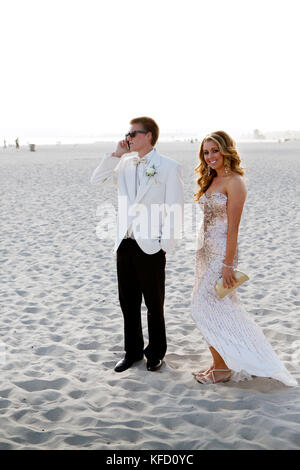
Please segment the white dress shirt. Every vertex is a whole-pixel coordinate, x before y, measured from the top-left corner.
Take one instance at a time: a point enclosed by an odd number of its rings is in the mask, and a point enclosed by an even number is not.
[[[135,188],[135,194],[136,196],[140,186],[140,183],[148,165],[150,164],[151,158],[154,152],[153,148],[149,153],[144,156],[145,159],[146,157],[146,161],[145,163],[143,162],[136,165],[136,169]],[[128,229],[126,234],[124,238],[130,238],[134,239],[133,231],[132,228],[132,224]],[[136,157],[139,158],[141,157]]]

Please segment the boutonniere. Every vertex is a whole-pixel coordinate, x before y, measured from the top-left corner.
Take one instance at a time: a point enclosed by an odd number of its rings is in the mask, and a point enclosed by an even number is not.
[[[153,177],[158,174],[157,168],[156,168],[154,164],[151,165],[153,166],[148,166],[146,169],[146,176],[148,177],[148,181]],[[155,176],[155,184],[157,184],[157,179]]]

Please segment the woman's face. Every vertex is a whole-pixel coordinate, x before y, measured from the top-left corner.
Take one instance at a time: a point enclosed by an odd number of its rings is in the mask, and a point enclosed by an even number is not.
[[[218,146],[215,142],[211,140],[208,140],[204,142],[203,149],[204,159],[207,165],[211,168],[217,171],[218,170],[222,169],[224,166],[224,158],[222,154],[221,154]]]

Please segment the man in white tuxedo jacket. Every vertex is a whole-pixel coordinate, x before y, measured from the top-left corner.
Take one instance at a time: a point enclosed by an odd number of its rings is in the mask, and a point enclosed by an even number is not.
[[[161,366],[167,347],[164,314],[165,276],[166,253],[170,252],[175,246],[182,233],[184,199],[181,166],[175,161],[160,154],[154,147],[159,135],[159,128],[153,119],[146,117],[132,119],[130,129],[125,139],[119,142],[115,152],[105,155],[99,166],[95,170],[91,178],[91,184],[115,183],[118,188],[118,207],[117,230],[115,249],[117,253],[117,265],[119,300],[124,319],[124,342],[125,356],[116,364],[114,371],[119,372],[126,370],[145,355],[147,359],[147,369],[151,371],[157,370]],[[142,331],[141,314],[142,296],[147,307],[148,333],[148,344],[145,350]],[[130,152],[138,152],[133,157]]]

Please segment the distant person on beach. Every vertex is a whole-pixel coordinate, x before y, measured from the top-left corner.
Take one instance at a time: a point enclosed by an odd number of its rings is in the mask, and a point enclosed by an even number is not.
[[[19,141],[18,137],[15,141],[16,147],[18,150],[19,148]]]
[[[118,231],[115,246],[117,257],[117,270],[119,298],[124,320],[125,356],[115,365],[115,372],[123,372],[145,356],[147,360],[147,370],[154,371],[161,367],[167,348],[164,313],[166,252],[170,252],[177,243],[171,210],[177,211],[178,219],[183,220],[183,182],[181,174],[181,166],[175,161],[160,154],[155,147],[159,134],[159,128],[155,121],[147,116],[130,120],[131,128],[123,140],[119,141],[114,152],[106,155],[91,177],[91,184],[102,184],[113,181],[118,187]],[[148,344],[145,350],[142,330],[141,313],[142,296],[147,307],[148,337]],[[163,209],[158,217],[153,217],[154,209],[159,207]],[[136,156],[128,155],[133,152],[137,152]]]
[[[4,140],[4,144],[3,147],[6,148],[7,148],[6,140]]]
[[[224,289],[233,288],[236,284],[238,257],[237,242],[240,221],[246,197],[246,188],[243,176],[244,172],[240,165],[241,161],[233,139],[222,130],[207,135],[201,143],[199,154],[199,164],[195,170],[198,176],[199,189],[195,196],[204,217],[199,236],[200,243],[196,253],[196,261],[195,280],[192,303],[192,316],[203,335],[212,355],[212,365],[205,370],[194,373],[195,379],[202,384],[209,384],[231,380],[237,381],[250,378],[254,376],[275,378],[290,387],[298,384],[279,359],[261,330],[240,304],[235,289],[222,298],[218,297],[215,288],[217,281],[222,277]]]

